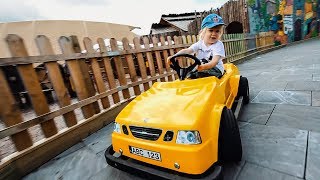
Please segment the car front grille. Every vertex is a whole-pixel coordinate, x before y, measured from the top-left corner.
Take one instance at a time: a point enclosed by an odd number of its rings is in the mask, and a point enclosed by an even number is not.
[[[142,127],[134,126],[129,126],[131,132],[134,137],[143,139],[147,140],[156,141],[160,136],[162,132],[162,130],[158,129]]]

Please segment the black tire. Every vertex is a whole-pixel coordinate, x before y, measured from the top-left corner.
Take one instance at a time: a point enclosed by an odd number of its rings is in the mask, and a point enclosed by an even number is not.
[[[239,129],[237,121],[231,109],[224,107],[223,111],[222,112],[219,131],[218,150],[218,158],[219,162],[237,162],[241,161],[242,157],[242,147]]]
[[[249,85],[248,81],[246,77],[242,77],[241,75],[239,82],[238,92],[237,97],[238,99],[241,96],[243,96],[243,100],[245,104],[248,104],[250,100],[249,95]]]

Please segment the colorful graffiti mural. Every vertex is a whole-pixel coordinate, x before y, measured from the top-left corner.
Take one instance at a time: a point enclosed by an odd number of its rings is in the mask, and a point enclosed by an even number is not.
[[[250,28],[250,34],[256,34],[260,32],[264,32],[273,31],[275,35],[275,42],[278,44],[284,44],[289,42],[296,41],[308,38],[317,36],[320,31],[320,0],[247,0],[249,16]]]

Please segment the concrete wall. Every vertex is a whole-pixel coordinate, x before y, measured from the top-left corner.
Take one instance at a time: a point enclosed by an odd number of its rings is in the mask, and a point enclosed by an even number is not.
[[[0,23],[0,57],[10,57],[7,45],[5,41],[7,34],[16,34],[23,38],[27,48],[29,55],[34,56],[39,55],[37,47],[35,43],[34,38],[38,35],[46,35],[50,39],[56,54],[62,54],[58,42],[59,36],[69,36],[74,35],[78,36],[78,38],[82,50],[84,49],[83,42],[82,43],[84,37],[88,37],[92,40],[94,45],[98,37],[105,38],[115,38],[121,41],[122,37],[126,37],[132,42],[133,38],[139,36],[130,31],[135,27],[125,25],[117,24],[101,22],[80,21],[58,20],[51,20],[47,21],[30,21],[20,22]]]

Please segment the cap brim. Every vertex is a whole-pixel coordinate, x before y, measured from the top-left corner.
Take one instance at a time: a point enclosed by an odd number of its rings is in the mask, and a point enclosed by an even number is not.
[[[206,26],[207,28],[211,28],[221,25],[226,25],[223,23],[217,23],[210,25]]]

